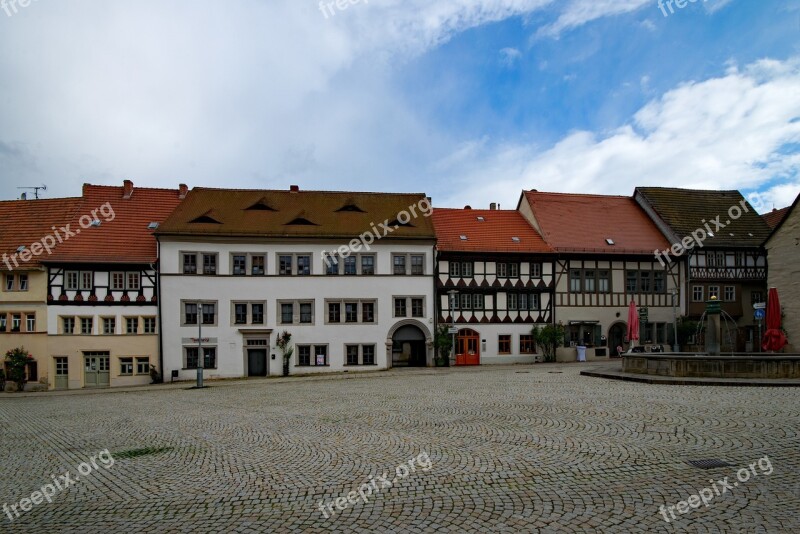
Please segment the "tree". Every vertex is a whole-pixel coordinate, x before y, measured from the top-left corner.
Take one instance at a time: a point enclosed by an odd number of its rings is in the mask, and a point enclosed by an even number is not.
[[[290,345],[292,334],[285,330],[281,333],[276,342],[276,347],[281,350],[283,357],[283,376],[288,376],[289,374],[290,361],[294,351],[294,347]]]
[[[22,347],[10,350],[6,354],[6,362],[8,370],[8,380],[17,383],[17,391],[23,391],[26,381],[26,365],[34,358]]]
[[[452,334],[449,333],[449,327],[446,325],[440,325],[435,332],[434,343],[439,355],[439,360],[441,363],[436,362],[440,366],[445,366],[449,364],[449,358],[452,347]]]
[[[557,348],[563,346],[565,335],[565,327],[560,323],[556,325],[549,324],[543,327],[534,326],[531,331],[534,344],[544,357],[545,362],[552,362],[556,360],[556,352]]]
[[[682,346],[684,345],[688,345],[691,337],[695,336],[698,332],[698,322],[689,320],[684,317],[680,317],[678,321],[677,332],[678,344]]]

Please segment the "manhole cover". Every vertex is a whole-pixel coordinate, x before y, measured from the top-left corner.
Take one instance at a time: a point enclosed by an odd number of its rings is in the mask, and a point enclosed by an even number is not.
[[[704,459],[700,460],[688,460],[687,463],[695,467],[706,469],[718,468],[725,467],[729,467],[733,465],[729,463],[722,460],[716,459]]]

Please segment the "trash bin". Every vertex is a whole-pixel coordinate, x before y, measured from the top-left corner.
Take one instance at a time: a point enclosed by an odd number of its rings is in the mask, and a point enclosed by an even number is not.
[[[581,362],[585,362],[586,360],[586,351],[587,347],[585,346],[577,346],[577,361]]]

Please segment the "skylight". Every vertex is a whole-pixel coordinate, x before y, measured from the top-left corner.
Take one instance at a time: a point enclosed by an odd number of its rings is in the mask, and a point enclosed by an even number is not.
[[[516,243],[519,243],[520,242],[520,238],[515,236],[513,238],[512,236],[512,241]]]
[[[485,218],[482,216],[478,216],[477,219],[477,221],[481,222],[485,222]]]
[[[18,253],[24,251],[26,249],[25,245],[20,245],[16,250]]]
[[[464,241],[468,241],[466,240],[468,239],[466,235],[460,235],[460,240]]]
[[[153,230],[158,228],[160,224],[159,222],[150,222],[148,226],[148,229]]]
[[[610,238],[606,238],[606,243],[610,246],[616,245],[615,244],[614,240]]]

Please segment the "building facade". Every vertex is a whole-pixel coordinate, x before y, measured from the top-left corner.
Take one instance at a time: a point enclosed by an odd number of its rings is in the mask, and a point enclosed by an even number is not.
[[[784,215],[766,242],[765,247],[768,253],[769,265],[769,286],[777,288],[783,311],[783,320],[782,325],[787,334],[788,344],[785,351],[795,353],[800,352],[800,207],[800,195]]]
[[[291,374],[433,365],[434,302],[432,298],[434,233],[430,217],[430,201],[422,194],[397,194],[300,191],[295,185],[288,191],[194,189],[158,232],[161,267],[161,314],[164,363],[167,379],[194,380],[201,353],[204,376],[211,378],[280,375],[282,371],[282,353],[275,347],[279,335],[288,331],[294,351],[289,364]]]
[[[551,248],[517,211],[436,208],[433,218],[437,238],[436,295],[438,322],[458,329],[452,363],[459,365],[530,363],[541,360],[531,334],[532,327],[551,323],[553,319],[554,254]]]

